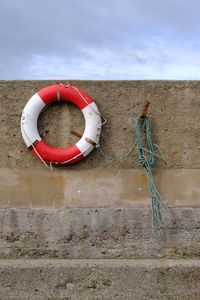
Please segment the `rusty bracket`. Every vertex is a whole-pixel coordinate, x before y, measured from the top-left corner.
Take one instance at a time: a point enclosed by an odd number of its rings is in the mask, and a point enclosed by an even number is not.
[[[44,138],[49,132],[49,130],[46,130],[45,132],[41,134],[41,137]]]
[[[145,118],[150,104],[150,101],[145,101],[145,102],[141,116],[143,118]]]
[[[95,147],[96,146],[96,142],[95,142],[92,140],[86,137],[85,140],[87,142]]]
[[[72,130],[69,132],[79,138],[83,137],[82,136],[81,134],[73,130]],[[96,146],[96,142],[95,142],[92,140],[86,137],[85,140],[85,141],[94,146]]]
[[[70,133],[79,138],[83,137],[82,136],[81,134],[73,130],[71,130]]]

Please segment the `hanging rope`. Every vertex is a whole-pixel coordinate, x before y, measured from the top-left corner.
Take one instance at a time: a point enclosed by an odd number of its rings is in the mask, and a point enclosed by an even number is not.
[[[120,156],[112,156],[108,155],[104,149],[99,145],[96,145],[101,155],[107,159],[112,160],[122,160],[126,158],[131,155],[136,147],[138,154],[138,158],[140,165],[144,168],[148,183],[148,187],[151,199],[151,204],[153,216],[158,226],[161,226],[163,222],[161,214],[163,208],[169,217],[170,212],[169,209],[165,204],[162,199],[155,185],[152,170],[155,164],[157,157],[165,163],[166,163],[161,153],[159,145],[153,143],[152,130],[152,123],[150,118],[146,116],[147,112],[150,102],[146,101],[142,114],[134,119],[135,142],[128,150],[124,155]],[[158,151],[158,155],[155,151],[156,147]]]
[[[162,224],[161,211],[163,207],[169,214],[169,210],[163,201],[157,189],[156,188],[152,172],[152,170],[155,164],[156,158],[157,157],[166,163],[162,155],[161,154],[159,146],[155,144],[153,144],[152,131],[151,119],[145,116],[139,115],[134,122],[134,126],[136,142],[138,154],[138,159],[140,164],[144,169],[147,177],[148,183],[148,187],[151,198],[151,202],[152,212],[156,222],[159,226]],[[159,154],[155,154],[155,146],[158,148]],[[145,148],[143,135],[145,137],[146,143],[146,148]]]

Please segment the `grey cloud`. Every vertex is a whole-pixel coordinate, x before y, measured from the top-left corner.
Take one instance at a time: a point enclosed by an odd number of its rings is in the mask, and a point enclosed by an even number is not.
[[[25,78],[65,77],[88,78],[94,76],[96,79],[119,76],[126,78],[134,76],[133,71],[130,75],[130,65],[136,65],[137,71],[141,63],[143,73],[145,65],[152,63],[153,67],[159,69],[161,64],[166,64],[169,59],[169,54],[164,47],[172,47],[177,44],[186,44],[185,48],[191,48],[193,44],[199,48],[198,40],[194,37],[199,28],[197,14],[200,5],[197,1],[171,0],[167,1],[153,0],[109,0],[56,0],[0,0],[0,79]],[[156,55],[152,51],[159,51]],[[164,39],[164,45],[160,45]],[[116,68],[122,68],[122,72]],[[188,37],[192,37],[190,42]]]

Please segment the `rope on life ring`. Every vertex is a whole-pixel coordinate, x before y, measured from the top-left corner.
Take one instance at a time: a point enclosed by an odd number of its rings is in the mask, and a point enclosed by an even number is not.
[[[53,165],[69,165],[80,161],[85,157],[98,145],[101,131],[101,126],[107,121],[101,122],[101,115],[93,99],[85,92],[81,89],[69,84],[53,84],[55,85],[48,86],[42,89],[32,96],[27,103],[22,112],[21,123],[21,131],[23,139],[28,149],[32,150],[33,154],[37,155],[44,164],[48,167],[48,164]],[[77,143],[69,147],[63,148],[58,148],[48,145],[39,134],[37,126],[38,115],[49,105],[57,101],[73,102],[83,113],[85,121],[85,129],[83,135]]]

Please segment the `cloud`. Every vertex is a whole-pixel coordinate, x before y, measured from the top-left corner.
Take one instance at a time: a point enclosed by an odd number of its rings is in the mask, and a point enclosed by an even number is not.
[[[198,35],[200,30],[198,13],[200,6],[199,1],[171,0],[167,1],[153,0],[120,0],[116,1],[94,0],[58,0],[0,0],[0,79],[7,79],[145,79],[200,79],[198,70],[200,66],[199,57],[200,44],[198,40]]]

